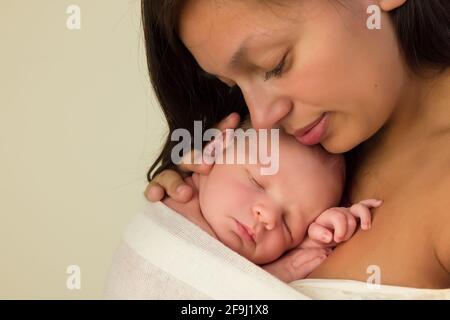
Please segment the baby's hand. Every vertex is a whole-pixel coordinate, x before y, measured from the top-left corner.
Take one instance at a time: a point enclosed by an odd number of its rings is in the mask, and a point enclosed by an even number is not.
[[[370,229],[371,225],[371,214],[370,209],[378,207],[382,204],[382,200],[371,199],[367,199],[351,206],[350,208],[340,207],[331,208],[323,212],[308,228],[308,235],[311,240],[324,244],[335,244],[346,241],[351,238],[355,231],[357,226],[357,222],[356,218],[360,219],[361,229],[366,230]]]
[[[322,263],[331,251],[331,249],[321,248],[295,248],[290,251],[275,261],[265,265],[262,268],[281,280],[287,283],[300,279],[303,279]]]

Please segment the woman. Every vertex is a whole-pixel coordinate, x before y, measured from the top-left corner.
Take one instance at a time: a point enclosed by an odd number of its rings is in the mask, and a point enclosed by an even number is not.
[[[277,1],[143,0],[142,9],[149,69],[153,85],[171,129],[184,128],[193,131],[193,120],[203,120],[205,127],[211,127],[233,111],[243,116],[249,111],[254,128],[269,128],[280,125],[300,142],[309,145],[320,143],[331,153],[346,153],[349,161],[347,199],[353,203],[365,198],[377,198],[385,200],[383,206],[377,209],[370,232],[357,232],[353,238],[339,247],[308,277],[366,280],[370,269],[376,266],[381,272],[381,284],[426,288],[450,288],[450,147],[450,70],[450,3],[446,0],[361,0]],[[183,203],[191,197],[191,191],[170,161],[170,137],[148,174],[150,183],[145,193],[151,202],[159,200],[166,194]],[[381,29],[367,28],[368,6],[374,4],[381,9]],[[220,128],[236,127],[239,117],[234,113],[219,124]],[[206,165],[184,165],[179,168],[185,171],[208,172]],[[305,133],[303,129],[312,126],[312,130]]]

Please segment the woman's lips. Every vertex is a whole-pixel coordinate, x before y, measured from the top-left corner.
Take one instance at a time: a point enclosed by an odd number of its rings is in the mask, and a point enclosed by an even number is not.
[[[299,130],[295,131],[294,135],[296,139],[300,142],[305,145],[314,145],[320,143],[328,127],[329,117],[328,113],[324,113],[322,116],[309,125]]]
[[[236,222],[236,226],[238,234],[239,234],[245,239],[256,243],[254,235],[249,228],[242,224],[237,220],[235,220]]]

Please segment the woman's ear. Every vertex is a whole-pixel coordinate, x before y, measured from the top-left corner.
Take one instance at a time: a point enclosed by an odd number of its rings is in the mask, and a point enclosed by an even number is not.
[[[387,12],[397,8],[403,5],[407,0],[379,0],[379,6],[383,11]]]

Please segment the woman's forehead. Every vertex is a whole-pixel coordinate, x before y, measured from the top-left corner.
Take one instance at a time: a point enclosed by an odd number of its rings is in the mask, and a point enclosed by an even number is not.
[[[180,37],[188,49],[196,50],[204,48],[211,49],[222,49],[224,44],[235,47],[247,38],[252,37],[261,32],[261,27],[259,27],[254,15],[243,6],[237,4],[233,6],[229,5],[233,9],[218,8],[214,5],[215,1],[208,1],[204,6],[200,5],[205,0],[191,1],[192,5],[187,5],[182,12],[180,19]]]
[[[256,50],[266,50],[268,45],[283,36],[283,29],[287,29],[288,23],[266,7],[254,4],[254,10],[249,3],[258,3],[256,1],[220,1],[221,5],[217,5],[215,1],[206,0],[190,1],[183,10],[180,19],[180,38],[193,55],[204,71],[214,70],[217,76],[218,71],[233,70],[228,67],[239,66],[239,62],[244,61],[250,50],[253,56],[258,56]]]

